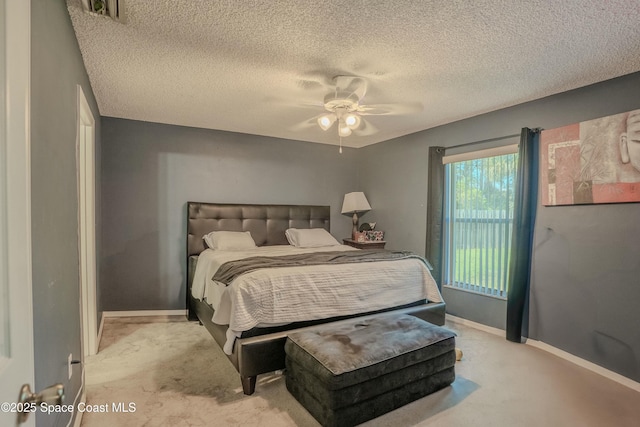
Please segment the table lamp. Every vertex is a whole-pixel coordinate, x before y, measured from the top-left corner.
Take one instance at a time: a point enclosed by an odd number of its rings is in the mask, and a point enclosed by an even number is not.
[[[358,231],[358,214],[363,214],[372,209],[363,192],[353,192],[345,194],[341,214],[352,215],[353,225],[351,238],[355,240],[355,236]]]

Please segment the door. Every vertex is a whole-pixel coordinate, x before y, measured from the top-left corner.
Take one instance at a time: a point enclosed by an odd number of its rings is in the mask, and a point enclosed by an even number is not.
[[[14,0],[0,0],[0,33],[0,91],[3,101],[0,109],[0,288],[0,426],[15,426],[17,418],[16,410],[19,392],[23,384],[34,384],[32,296],[31,291],[31,230],[30,207],[30,150],[29,141],[30,55],[30,1]],[[35,426],[35,416],[31,415],[24,425]]]

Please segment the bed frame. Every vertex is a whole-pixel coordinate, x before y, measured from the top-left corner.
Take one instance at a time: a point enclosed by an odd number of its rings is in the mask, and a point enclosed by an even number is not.
[[[219,325],[212,322],[213,310],[208,304],[191,297],[191,287],[198,255],[205,249],[202,237],[212,231],[249,231],[258,246],[288,244],[284,233],[287,228],[323,228],[330,232],[330,206],[294,205],[260,205],[187,202],[187,288],[186,297],[188,320],[201,322],[222,349],[226,340],[227,325]],[[284,345],[288,333],[313,328],[313,324],[333,322],[343,322],[348,318],[372,315],[376,313],[364,313],[358,315],[327,319],[314,322],[294,323],[287,325],[287,329],[256,336],[236,339],[232,355],[227,356],[240,375],[244,394],[250,395],[254,393],[257,375],[283,369],[285,365]],[[386,311],[410,314],[437,325],[444,325],[445,303],[419,303],[419,304]]]

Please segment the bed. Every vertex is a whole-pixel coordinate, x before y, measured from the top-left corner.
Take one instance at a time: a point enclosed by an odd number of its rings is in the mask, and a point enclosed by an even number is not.
[[[268,269],[269,275],[278,274],[278,280],[287,280],[287,289],[298,296],[296,310],[291,312],[295,319],[288,318],[285,305],[279,305],[274,316],[240,316],[240,320],[234,320],[237,298],[221,296],[214,304],[211,290],[203,298],[203,287],[211,285],[210,273],[225,260],[222,252],[218,254],[206,247],[202,237],[213,231],[249,232],[257,247],[241,255],[234,254],[226,259],[233,259],[264,254],[269,257],[301,251],[290,246],[284,231],[291,228],[330,230],[330,208],[326,206],[294,205],[260,205],[187,202],[187,293],[187,316],[189,320],[201,322],[223,350],[240,375],[244,394],[254,394],[257,375],[284,369],[285,363],[284,345],[288,333],[309,328],[321,323],[340,322],[350,318],[390,311],[410,314],[437,325],[444,324],[445,306],[434,283],[424,286],[426,294],[414,296],[410,287],[395,292],[395,296],[407,295],[403,298],[394,298],[394,293],[382,289],[388,281],[376,279],[375,287],[368,285],[371,291],[381,295],[386,304],[381,307],[372,294],[354,297],[347,310],[328,306],[307,318],[296,313],[307,313],[304,296],[313,295],[307,287],[297,295],[296,281],[302,278],[303,286],[308,286],[306,276],[288,276],[292,269],[298,274],[307,274],[305,270],[313,269],[313,275],[323,296],[342,291],[329,288],[340,282],[340,289],[355,289],[366,285],[364,275],[357,272],[384,265],[386,277],[395,280],[394,287],[408,286],[403,278],[397,279],[401,263],[420,262],[406,259],[326,266],[306,266]],[[366,254],[350,247],[338,246],[329,249],[318,248],[319,253],[325,250],[340,257],[365,256]],[[250,277],[252,273],[247,273],[222,289],[221,294],[241,295],[236,289],[241,278]],[[425,276],[424,281],[434,281],[425,267],[420,274]],[[265,276],[267,270],[258,269],[255,274]],[[360,304],[361,301],[372,302],[373,306]],[[203,276],[210,285],[201,284]],[[414,281],[411,275],[406,282]],[[314,301],[313,305],[323,305]]]

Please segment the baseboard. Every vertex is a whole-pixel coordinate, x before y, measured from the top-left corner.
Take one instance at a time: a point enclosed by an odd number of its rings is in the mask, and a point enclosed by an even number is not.
[[[77,410],[79,403],[84,402],[86,403],[86,399],[85,378],[84,364],[80,364],[81,369],[80,373],[81,377],[81,384],[77,394],[72,405],[74,409],[75,419],[73,414],[66,427],[71,427],[71,422],[73,419],[73,427],[80,427],[81,425],[83,413],[82,411]]]
[[[640,392],[640,383],[616,373],[584,359],[540,341],[527,338],[525,343],[531,346],[547,352],[609,379],[634,390]],[[446,320],[496,335],[500,336],[506,339],[506,332],[500,329],[495,328],[465,319],[447,314]]]
[[[459,324],[467,326],[505,338],[506,338],[506,332],[503,330],[482,324],[466,319],[455,316],[446,313],[445,319]]]
[[[82,422],[83,412],[77,411],[77,413],[73,427],[80,427]],[[84,387],[83,388],[81,398],[79,403],[85,403],[86,405],[86,393]],[[79,406],[75,405],[75,409]]]
[[[101,317],[100,324],[98,329],[98,333],[96,341],[96,345],[95,349],[97,354],[99,350],[102,335],[104,326],[104,320],[105,318],[104,313],[104,311]]]
[[[184,309],[185,310],[149,310],[127,311],[104,311],[102,318],[131,317],[158,316],[186,316],[188,310]]]
[[[640,392],[640,383],[602,367],[594,363],[581,358],[565,351],[552,346],[543,342],[527,338],[526,344],[531,346],[548,352],[556,356],[566,360],[584,368],[614,381],[636,391]]]

